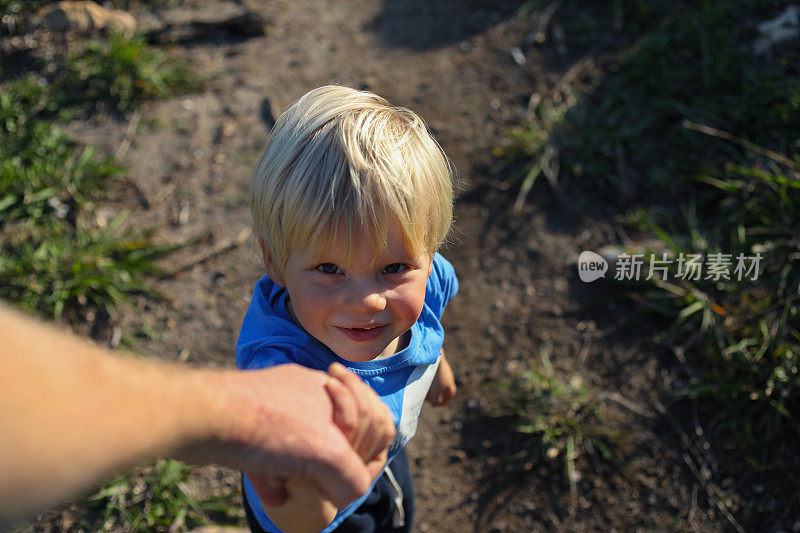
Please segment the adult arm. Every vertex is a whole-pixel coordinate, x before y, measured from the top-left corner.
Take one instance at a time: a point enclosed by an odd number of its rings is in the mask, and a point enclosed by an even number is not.
[[[380,456],[363,461],[333,420],[344,415],[334,409],[329,390],[343,398],[353,392],[336,384],[332,386],[326,374],[292,365],[251,372],[194,369],[136,357],[115,355],[0,306],[0,473],[0,525],[18,520],[63,500],[124,469],[159,456],[173,456],[197,462],[212,462],[260,473],[265,487],[260,496],[276,506],[284,502],[286,481],[295,478],[311,479],[323,496],[338,505],[345,505],[365,492],[386,461]],[[389,443],[394,433],[390,423],[376,410],[377,441]]]

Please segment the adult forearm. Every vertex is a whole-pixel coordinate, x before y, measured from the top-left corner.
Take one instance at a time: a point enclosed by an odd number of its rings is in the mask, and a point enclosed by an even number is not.
[[[87,488],[118,471],[157,456],[167,454],[205,436],[210,430],[208,420],[200,415],[202,397],[184,401],[185,392],[196,389],[202,372],[184,370],[150,360],[111,354],[84,341],[33,321],[5,308],[0,308],[0,368],[0,422],[3,436],[0,440],[0,470],[4,478],[0,486],[0,522],[15,520],[63,500],[66,496]]]
[[[335,373],[335,377],[291,364],[252,372],[195,369],[127,355],[116,355],[0,306],[0,526],[61,501],[126,468],[147,460],[166,455],[196,462],[216,462],[232,468],[251,471],[262,480],[259,497],[275,506],[281,505],[287,497],[282,484],[293,478],[311,479],[325,498],[342,507],[362,494],[386,463],[385,451],[395,432],[389,412],[356,375]],[[359,444],[357,451],[333,419],[339,420],[350,438]]]

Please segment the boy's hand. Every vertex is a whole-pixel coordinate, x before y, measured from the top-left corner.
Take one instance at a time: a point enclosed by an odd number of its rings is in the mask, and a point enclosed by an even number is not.
[[[455,395],[457,389],[453,372],[448,362],[442,348],[441,355],[441,360],[436,374],[426,397],[426,399],[433,407],[443,407],[449,403]]]
[[[385,463],[387,456],[387,449],[395,435],[396,429],[389,409],[363,380],[340,364],[332,363],[327,371],[331,378],[325,384],[332,401],[334,422],[341,430],[364,462],[369,464],[374,461]]]

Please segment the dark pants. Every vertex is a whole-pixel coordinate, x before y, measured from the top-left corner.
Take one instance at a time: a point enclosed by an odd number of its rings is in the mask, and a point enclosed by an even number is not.
[[[385,473],[378,479],[368,496],[356,510],[341,522],[335,530],[338,533],[407,533],[412,531],[412,527],[415,507],[413,482],[405,449],[403,448],[393,459],[390,464],[390,468],[397,484],[403,492],[403,508],[405,516],[405,524],[396,528],[393,524],[395,513],[395,506],[394,499],[396,492],[393,488],[389,478]],[[248,525],[253,533],[271,533],[265,531],[257,522],[243,489],[243,501]]]

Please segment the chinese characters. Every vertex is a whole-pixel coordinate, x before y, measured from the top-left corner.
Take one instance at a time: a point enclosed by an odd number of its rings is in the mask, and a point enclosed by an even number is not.
[[[660,256],[652,255],[647,263],[645,260],[646,254],[630,254],[623,253],[618,256],[616,261],[614,279],[619,280],[648,280],[655,278],[665,280],[669,277],[671,266],[673,278],[692,281],[705,280],[717,281],[724,280],[750,280],[754,281],[758,279],[761,254],[747,255],[740,253],[734,259],[733,254],[717,253],[708,254],[704,261],[702,254],[680,254],[674,258],[665,253]]]

